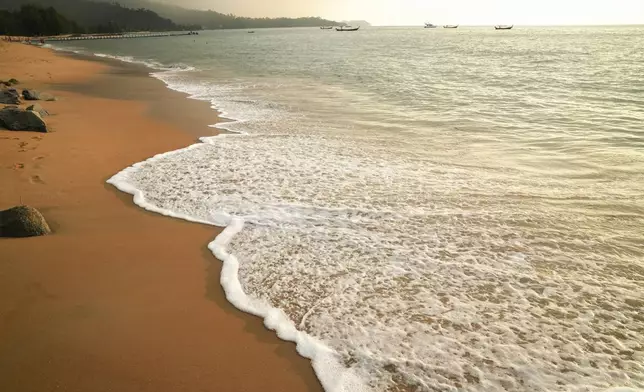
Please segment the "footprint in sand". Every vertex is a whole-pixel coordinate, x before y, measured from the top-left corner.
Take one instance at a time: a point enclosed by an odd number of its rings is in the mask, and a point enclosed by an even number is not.
[[[35,176],[31,176],[30,181],[31,183],[36,184],[45,184],[45,180],[44,182],[39,175],[33,175]]]
[[[46,157],[44,156],[38,156],[31,159],[35,162],[33,167],[36,169],[40,169],[42,166],[42,160]]]
[[[19,143],[19,147],[22,148],[18,151],[21,152],[25,152],[31,150],[35,150],[38,146],[36,145],[35,147],[27,148],[28,145],[29,147],[29,143],[24,141]]]

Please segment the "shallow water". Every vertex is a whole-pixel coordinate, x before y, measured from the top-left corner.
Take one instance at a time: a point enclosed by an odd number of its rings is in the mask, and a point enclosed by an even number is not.
[[[398,28],[375,28],[348,34],[311,29],[203,32],[199,37],[85,42],[75,49],[149,63],[169,86],[210,102],[233,121],[219,126],[242,134],[204,139],[204,144],[151,160],[123,173],[117,180],[139,190],[147,207],[197,220],[228,225],[234,216],[245,224],[225,248],[237,259],[239,284],[249,298],[227,292],[236,305],[266,317],[270,309],[282,309],[266,321],[284,337],[296,341],[302,354],[313,358],[318,374],[327,390],[516,391],[588,391],[620,386],[644,388],[644,57],[642,27],[534,28],[506,31],[462,27],[457,30]]]

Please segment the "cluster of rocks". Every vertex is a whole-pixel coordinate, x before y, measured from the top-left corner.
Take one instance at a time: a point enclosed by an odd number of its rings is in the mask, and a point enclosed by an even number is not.
[[[17,106],[21,104],[23,99],[29,101],[41,100],[48,101],[56,100],[53,95],[28,89],[23,90],[21,95],[13,86],[19,83],[15,78],[7,81],[0,80],[0,104],[9,105],[0,109],[0,128],[5,128],[9,130],[47,132],[49,131],[43,117],[50,115],[43,107],[36,103],[24,109]],[[51,229],[42,215],[37,209],[29,206],[21,205],[0,212],[0,237],[27,237],[47,235],[51,233]]]
[[[0,91],[0,104],[5,104],[16,105],[20,104],[22,99],[29,101],[34,101],[38,100],[43,101],[56,101],[56,97],[51,94],[44,92],[40,92],[36,90],[28,89],[24,89],[21,94],[14,88],[2,88]]]
[[[35,104],[23,109],[17,106],[21,104],[23,99],[27,101],[55,101],[56,97],[51,94],[30,89],[25,89],[20,93],[14,88],[9,87],[19,82],[14,78],[6,82],[0,80],[0,87],[5,86],[10,88],[0,88],[0,104],[9,105],[0,110],[0,128],[17,131],[26,131],[49,132],[47,125],[42,118],[50,114],[43,108],[39,104]]]

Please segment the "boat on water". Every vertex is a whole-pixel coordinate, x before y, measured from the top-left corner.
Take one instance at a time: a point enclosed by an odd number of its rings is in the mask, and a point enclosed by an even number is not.
[[[497,25],[496,27],[495,25],[495,30],[511,30],[513,27],[513,25]]]
[[[424,29],[425,28],[437,28],[438,26],[431,23],[425,23]]]
[[[460,26],[458,25],[444,25],[443,28],[448,29],[456,29]]]
[[[329,30],[333,29],[333,26],[320,26],[320,29],[325,30]]]
[[[336,31],[358,31],[360,28],[360,26],[356,27],[344,26],[343,26],[336,28]]]
[[[249,31],[246,33],[253,34],[256,32],[254,31]]]

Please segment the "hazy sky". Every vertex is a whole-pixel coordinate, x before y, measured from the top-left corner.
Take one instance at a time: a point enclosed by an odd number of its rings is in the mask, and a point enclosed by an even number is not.
[[[191,8],[208,9],[245,16],[291,16],[319,16],[336,20],[363,19],[377,25],[420,25],[426,21],[438,24],[566,24],[644,24],[644,0],[158,0]]]

